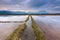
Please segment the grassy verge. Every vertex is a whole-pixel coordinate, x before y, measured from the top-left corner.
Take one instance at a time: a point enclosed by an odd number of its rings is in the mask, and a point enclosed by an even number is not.
[[[26,23],[29,19],[29,15],[25,21]]]
[[[6,40],[21,40],[21,36],[26,26],[26,24],[24,23],[22,24],[10,35]]]
[[[37,24],[35,22],[31,16],[32,24],[32,26],[35,34],[36,36],[36,40],[46,40],[46,38],[44,34],[41,30],[42,29],[39,29]]]

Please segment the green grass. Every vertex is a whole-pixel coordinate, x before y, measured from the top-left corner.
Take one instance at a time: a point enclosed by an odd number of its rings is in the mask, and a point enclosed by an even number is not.
[[[24,30],[26,26],[26,24],[25,23],[21,24],[10,36],[5,40],[21,40],[21,37]]]
[[[25,21],[26,23],[29,19],[29,15]]]
[[[37,24],[35,22],[31,16],[32,24],[32,25],[36,38],[36,40],[46,40],[46,38],[44,34],[41,30],[42,29],[39,29]]]

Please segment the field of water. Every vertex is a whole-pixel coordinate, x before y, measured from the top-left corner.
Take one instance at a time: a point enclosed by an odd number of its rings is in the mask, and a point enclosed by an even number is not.
[[[5,40],[5,38],[7,38],[14,30],[18,28],[18,26],[22,23],[8,23],[10,22],[6,23],[2,23],[2,22],[0,24],[0,40]],[[27,17],[28,16],[0,16],[0,21],[20,21],[25,21]]]
[[[60,40],[60,16],[32,16],[33,19],[33,18],[36,24],[37,24],[40,30],[41,29],[45,36],[46,36],[47,40]],[[17,29],[20,24],[23,24],[19,22],[19,23],[2,23],[2,22],[0,22],[0,40],[5,40],[14,30]],[[27,19],[28,15],[23,15],[23,16],[0,16],[0,21],[25,21]],[[25,34],[24,33],[22,37],[24,37],[24,39],[23,40],[25,39],[26,40],[30,39],[28,37],[30,37],[30,38],[33,37],[32,39],[29,40],[33,40],[34,37],[35,35],[34,32],[32,30],[33,30],[31,26],[33,26],[31,25],[31,19],[29,18],[30,20],[28,21],[28,23],[26,23],[27,24],[27,27],[26,29],[25,32],[24,32]],[[26,39],[27,37],[28,39]],[[25,37],[25,36],[27,36]],[[35,40],[35,39],[34,40]]]
[[[41,27],[41,29],[44,33],[46,36],[48,40],[60,40],[60,16],[33,16],[33,17],[35,21],[39,26],[40,29]]]

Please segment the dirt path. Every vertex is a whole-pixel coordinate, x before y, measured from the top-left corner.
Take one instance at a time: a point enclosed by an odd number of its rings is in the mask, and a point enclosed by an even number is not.
[[[31,25],[31,18],[28,19],[30,20],[26,23],[27,25],[27,26],[23,34],[22,35],[22,40],[35,40],[35,37],[32,26]]]

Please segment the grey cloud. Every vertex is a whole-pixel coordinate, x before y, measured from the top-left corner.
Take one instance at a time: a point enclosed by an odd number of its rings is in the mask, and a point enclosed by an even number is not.
[[[30,7],[38,8],[47,4],[50,0],[31,0],[30,3]]]
[[[43,10],[47,10],[45,11],[50,10],[51,13],[51,9],[53,11],[60,11],[60,6],[59,8],[60,4],[60,0],[7,0],[9,1],[5,0],[0,0],[0,9],[2,7],[6,7],[7,9],[14,10],[40,10],[38,11]],[[12,9],[12,7],[13,7],[13,8]]]
[[[4,5],[11,4],[9,5],[14,4],[20,4],[26,0],[7,0],[9,1],[5,0],[1,0],[0,3],[1,4],[6,4]]]

